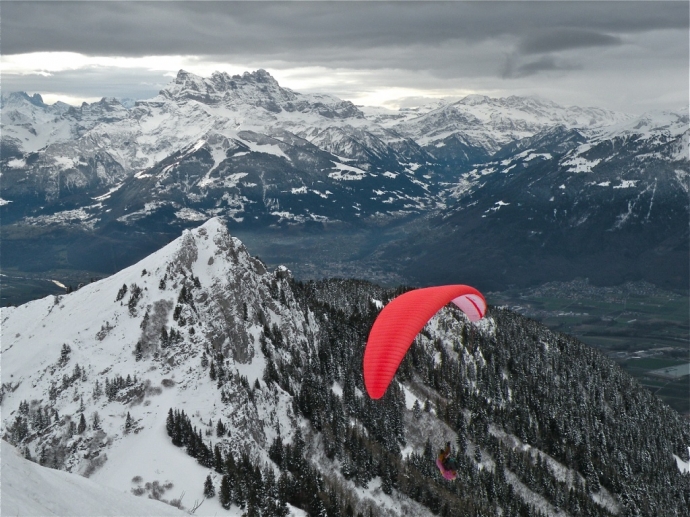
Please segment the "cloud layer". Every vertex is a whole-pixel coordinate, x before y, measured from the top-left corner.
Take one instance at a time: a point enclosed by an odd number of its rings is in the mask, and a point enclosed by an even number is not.
[[[3,86],[38,91],[41,87],[76,95],[81,71],[90,84],[83,88],[96,91],[99,77],[114,79],[118,88],[101,87],[131,98],[158,90],[174,63],[192,63],[202,68],[211,63],[229,67],[262,67],[289,76],[297,69],[318,71],[322,75],[348,71],[360,79],[341,86],[340,91],[353,98],[366,98],[366,92],[388,87],[453,92],[472,90],[494,92],[564,90],[557,101],[575,103],[588,98],[593,105],[610,105],[614,101],[601,94],[615,86],[626,90],[617,98],[653,106],[651,82],[657,77],[657,98],[687,100],[689,5],[683,2],[551,2],[50,2],[3,2],[1,19],[3,59],[40,52],[69,52],[90,56],[139,58],[157,55],[167,66],[83,66],[73,70],[53,70],[51,76],[40,76],[41,66],[3,73]],[[570,88],[567,80],[576,85],[591,84],[588,95]],[[161,59],[165,56],[179,56],[179,60]],[[323,79],[313,76],[313,85]]]

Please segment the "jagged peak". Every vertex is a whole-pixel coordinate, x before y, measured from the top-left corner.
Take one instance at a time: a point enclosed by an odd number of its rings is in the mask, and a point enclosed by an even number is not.
[[[35,93],[31,95],[23,91],[17,91],[15,92],[11,92],[7,94],[2,93],[2,99],[3,105],[5,102],[12,101],[27,102],[36,106],[44,108],[48,106],[44,102],[42,97],[39,93]]]
[[[180,69],[177,74],[174,81],[177,84],[184,84],[187,80],[192,79],[202,79],[201,77],[191,73],[183,69]]]
[[[253,72],[243,72],[242,78],[246,80],[251,80],[260,83],[270,83],[278,85],[277,80],[268,72],[264,69],[260,69]]]

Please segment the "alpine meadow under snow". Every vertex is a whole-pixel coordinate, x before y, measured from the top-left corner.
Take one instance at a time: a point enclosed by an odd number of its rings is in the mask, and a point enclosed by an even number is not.
[[[686,422],[603,355],[575,340],[502,308],[490,307],[486,318],[474,325],[450,305],[439,312],[420,333],[384,398],[374,401],[365,396],[361,368],[366,335],[381,307],[405,288],[390,289],[355,280],[296,281],[285,267],[269,270],[229,233],[223,220],[213,218],[132,266],[73,292],[2,309],[2,435],[23,456],[43,466],[26,463],[3,443],[2,513],[10,515],[82,514],[175,515],[179,507],[198,515],[573,515],[689,515],[690,485],[686,466],[690,431]],[[448,441],[459,461],[458,479],[450,483],[439,476],[433,459]],[[78,505],[62,496],[84,497]],[[46,472],[45,467],[69,472]]]

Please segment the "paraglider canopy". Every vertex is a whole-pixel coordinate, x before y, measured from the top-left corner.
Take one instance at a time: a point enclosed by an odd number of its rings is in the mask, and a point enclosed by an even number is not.
[[[370,397],[377,400],[383,396],[412,342],[428,321],[443,307],[451,301],[463,311],[471,321],[478,321],[486,314],[486,302],[481,293],[474,288],[464,285],[447,285],[414,290],[397,297],[384,307],[374,323],[366,345],[363,364],[365,386]]]

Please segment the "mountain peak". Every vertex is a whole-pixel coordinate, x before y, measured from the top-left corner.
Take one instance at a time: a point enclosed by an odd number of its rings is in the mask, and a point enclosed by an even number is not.
[[[16,92],[12,92],[8,94],[2,94],[2,103],[4,104],[8,102],[15,102],[17,103],[26,102],[39,107],[43,108],[47,107],[43,100],[42,96],[38,92],[31,95],[23,91]]]
[[[489,97],[485,95],[477,94],[471,94],[466,96],[457,103],[460,104],[473,106],[472,105],[484,104],[494,100]]]
[[[273,84],[278,85],[277,80],[268,72],[264,69],[260,69],[253,72],[243,72],[242,78],[246,80],[252,80],[258,83],[269,83]]]

